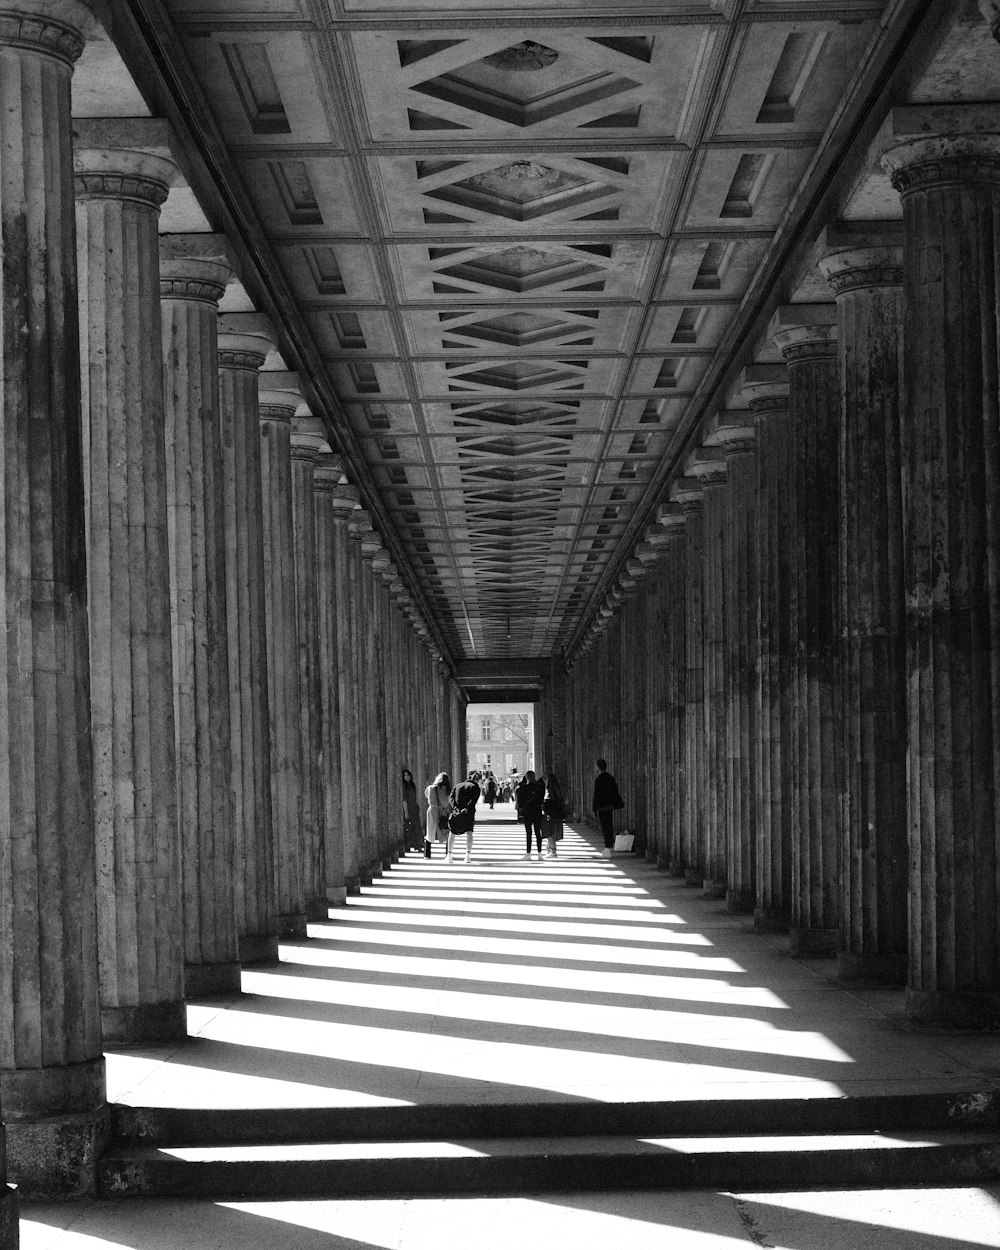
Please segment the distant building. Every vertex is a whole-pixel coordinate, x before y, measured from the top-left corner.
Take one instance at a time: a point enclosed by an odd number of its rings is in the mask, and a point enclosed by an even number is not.
[[[534,705],[530,703],[517,704],[503,703],[476,703],[468,705],[466,720],[466,739],[469,768],[476,771],[492,771],[497,778],[521,774],[527,769],[534,769]]]

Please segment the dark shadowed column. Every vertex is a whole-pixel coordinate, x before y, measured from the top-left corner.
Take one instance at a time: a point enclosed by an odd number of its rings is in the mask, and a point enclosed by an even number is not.
[[[229,708],[222,463],[219,417],[218,345],[218,303],[231,276],[225,239],[214,234],[163,236],[160,247],[160,287],[163,347],[167,501],[179,833],[181,841],[184,940],[184,984],[187,997],[240,990],[240,974],[235,895],[231,729]]]
[[[183,931],[175,753],[158,234],[158,214],[176,170],[168,150],[165,122],[139,119],[76,122],[74,151],[80,296],[94,778],[102,1028],[106,1044],[182,1039],[187,1034],[183,995]]]
[[[0,1028],[0,1104],[6,1128],[6,1165],[0,1130],[0,1245],[9,1250],[18,1245],[17,1203],[7,1179],[18,1182],[23,1196],[72,1196],[94,1192],[96,1160],[108,1133],[98,985],[79,356],[70,100],[71,71],[93,18],[85,3],[22,0],[15,6],[0,2],[0,319],[0,417],[4,438],[0,483],[4,532],[0,593],[5,629],[0,631]]]
[[[1000,629],[1000,415],[997,299],[1000,281],[1000,109],[993,107],[894,111],[886,124],[884,163],[903,199],[906,399],[902,427],[909,744],[910,916],[908,1011],[915,1018],[994,1028],[1000,1019]]]
[[[333,515],[335,602],[337,633],[337,692],[339,713],[340,787],[339,802],[345,889],[350,893],[360,888],[360,857],[359,776],[360,743],[358,713],[358,686],[359,672],[355,651],[357,603],[355,598],[353,568],[357,545],[351,540],[350,519],[361,506],[357,488],[349,484],[342,484],[329,491],[329,502]]]
[[[755,694],[758,730],[755,749],[756,829],[756,899],[753,924],[762,931],[787,929],[791,912],[792,793],[797,760],[793,627],[798,605],[792,567],[795,514],[795,464],[789,412],[787,371],[783,365],[752,365],[741,376],[742,392],[753,414],[757,442],[755,536],[757,559],[756,603],[757,667]]]
[[[835,956],[839,940],[840,864],[843,841],[844,754],[840,673],[839,545],[839,499],[838,458],[840,407],[836,314],[834,305],[791,305],[778,310],[770,329],[789,371],[789,405],[796,459],[795,485],[796,517],[792,533],[798,608],[795,619],[797,762],[793,792],[796,826],[793,832],[791,954]]]
[[[840,437],[841,513],[840,575],[846,788],[839,972],[841,978],[905,984],[907,951],[906,698],[900,429],[903,353],[901,233],[895,245],[848,246],[851,235],[831,227],[822,242],[832,250],[819,264],[837,296],[842,413]]]
[[[237,929],[241,962],[261,962],[277,958],[278,944],[270,781],[270,738],[268,700],[258,388],[258,372],[274,342],[267,318],[255,313],[224,314],[219,321],[220,428],[223,472],[222,481],[229,675],[228,690],[232,744]]]
[[[317,417],[301,416],[293,420],[291,443],[291,462],[293,517],[293,540],[299,669],[302,754],[302,815],[303,883],[307,918],[322,921],[327,916],[324,817],[324,803],[320,777],[322,747],[318,617],[316,522],[314,476],[320,450],[326,447],[325,431]]]
[[[677,505],[665,505],[658,510],[657,518],[667,540],[660,567],[663,602],[663,660],[665,668],[665,718],[667,807],[665,841],[657,862],[675,876],[682,876],[684,871],[684,837],[686,802],[686,616],[687,612],[686,541],[686,513]]]
[[[275,885],[280,937],[299,938],[306,937],[306,905],[304,875],[305,838],[303,816],[302,739],[293,523],[290,424],[301,399],[297,375],[284,370],[258,374],[258,391],[261,452],[261,493],[263,512],[264,590],[271,753],[270,782],[275,859]]]

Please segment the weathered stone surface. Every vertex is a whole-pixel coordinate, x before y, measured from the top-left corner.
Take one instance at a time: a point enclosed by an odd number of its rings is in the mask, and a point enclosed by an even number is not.
[[[997,652],[1000,635],[1000,519],[995,504],[1000,483],[1000,398],[997,385],[998,331],[994,297],[1000,278],[1000,123],[987,132],[963,132],[964,109],[944,118],[951,132],[894,143],[883,161],[903,199],[906,399],[902,427],[907,656],[910,867],[909,1014],[920,1020],[944,1019],[960,1025],[995,1025],[1000,1019],[1000,942],[997,929],[1000,832],[1000,687]]]
[[[685,804],[686,629],[686,596],[687,592],[685,514],[681,508],[661,509],[658,518],[668,542],[661,561],[660,574],[664,637],[662,659],[664,670],[665,762],[666,828],[664,842],[658,853],[658,863],[674,875],[683,875],[684,858],[683,839]]]
[[[261,492],[263,510],[264,596],[271,754],[270,783],[275,861],[276,895],[280,935],[287,938],[306,937],[306,907],[304,865],[306,837],[303,817],[302,730],[292,502],[290,438],[292,417],[302,400],[296,374],[280,371],[259,374],[259,412],[261,451]]]
[[[842,734],[839,579],[839,483],[837,470],[840,406],[836,346],[835,308],[829,305],[795,305],[780,309],[772,322],[773,337],[788,367],[791,428],[796,463],[794,480],[796,513],[788,538],[796,605],[791,643],[795,658],[795,721],[797,737],[796,767],[792,779],[793,819],[791,953],[835,956],[839,935],[839,878],[843,836],[844,744]]]
[[[160,289],[163,341],[166,467],[178,816],[181,845],[184,932],[185,992],[188,997],[240,990],[240,970],[235,898],[236,883],[225,564],[225,546],[218,360],[218,303],[231,276],[224,239],[210,235],[173,236],[160,239]]]
[[[756,899],[753,924],[761,930],[783,930],[789,925],[791,910],[792,784],[797,761],[797,742],[794,726],[795,687],[792,630],[797,606],[789,550],[789,534],[795,522],[794,498],[795,462],[788,404],[787,370],[782,365],[749,366],[741,376],[742,392],[753,414],[757,441],[755,543],[757,558],[756,600],[757,658],[756,694],[758,729],[756,748]]]
[[[841,410],[840,449],[841,505],[840,595],[842,612],[841,668],[846,792],[839,965],[841,978],[901,983],[906,979],[907,933],[906,708],[900,425],[903,338],[901,246],[846,248],[842,244],[819,263],[837,296]]]
[[[300,694],[300,727],[302,746],[302,806],[303,884],[306,912],[309,919],[325,920],[327,910],[323,795],[321,786],[322,744],[318,622],[316,509],[314,487],[314,474],[321,449],[326,447],[325,433],[319,420],[309,417],[298,417],[293,420],[291,443],[292,538],[294,562]]]
[[[85,547],[70,100],[71,67],[93,18],[89,6],[69,0],[44,6],[27,0],[15,10],[0,4],[0,323],[9,330],[0,337],[0,422],[6,435],[2,469],[4,559],[0,567],[0,598],[6,627],[0,634],[0,952],[0,1104],[7,1134],[0,1128],[0,1245],[9,1250],[17,1246],[17,1199],[4,1182],[11,1179],[32,1197],[93,1192],[93,1145],[101,1136],[105,1098],[98,983]],[[47,1161],[60,1143],[58,1116],[77,1112],[86,1132],[54,1170]]]
[[[157,216],[177,169],[165,150],[162,124],[138,120],[127,127],[97,121],[76,123],[74,157],[79,262],[85,482],[87,506],[88,584],[102,1028],[106,1043],[146,1042],[184,1037],[182,916],[175,757]]]
[[[356,590],[356,560],[360,558],[360,549],[351,539],[349,522],[352,514],[361,507],[356,487],[343,485],[330,493],[330,503],[333,509],[334,547],[333,577],[336,585],[337,693],[341,719],[358,728],[356,732],[339,735],[341,769],[340,805],[345,888],[349,891],[359,888],[361,859],[360,830],[359,760],[361,748],[359,718],[359,669],[355,650],[358,628]]]
[[[264,596],[263,507],[261,486],[258,389],[257,374],[274,340],[268,323],[260,314],[225,314],[219,322],[220,425],[223,461],[223,492],[230,711],[236,875],[236,916],[242,962],[253,962],[277,958],[278,938],[270,780],[270,736]]]

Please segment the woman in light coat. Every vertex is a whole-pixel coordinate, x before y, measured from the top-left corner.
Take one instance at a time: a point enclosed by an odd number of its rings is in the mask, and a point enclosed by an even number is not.
[[[447,845],[449,833],[447,822],[447,816],[451,807],[450,795],[452,789],[448,775],[442,771],[425,790],[427,805],[424,851],[425,858],[431,858],[431,844],[436,841],[442,841]]]

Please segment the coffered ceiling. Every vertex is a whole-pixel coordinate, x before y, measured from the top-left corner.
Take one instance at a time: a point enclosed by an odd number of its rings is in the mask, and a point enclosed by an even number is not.
[[[494,5],[481,0],[443,0],[435,9],[402,0],[166,0],[179,48],[291,293],[338,405],[328,414],[363,476],[454,661],[552,655],[569,643],[630,526],[654,504],[679,431],[858,65],[878,34],[883,4],[867,0],[836,3],[588,0]]]

